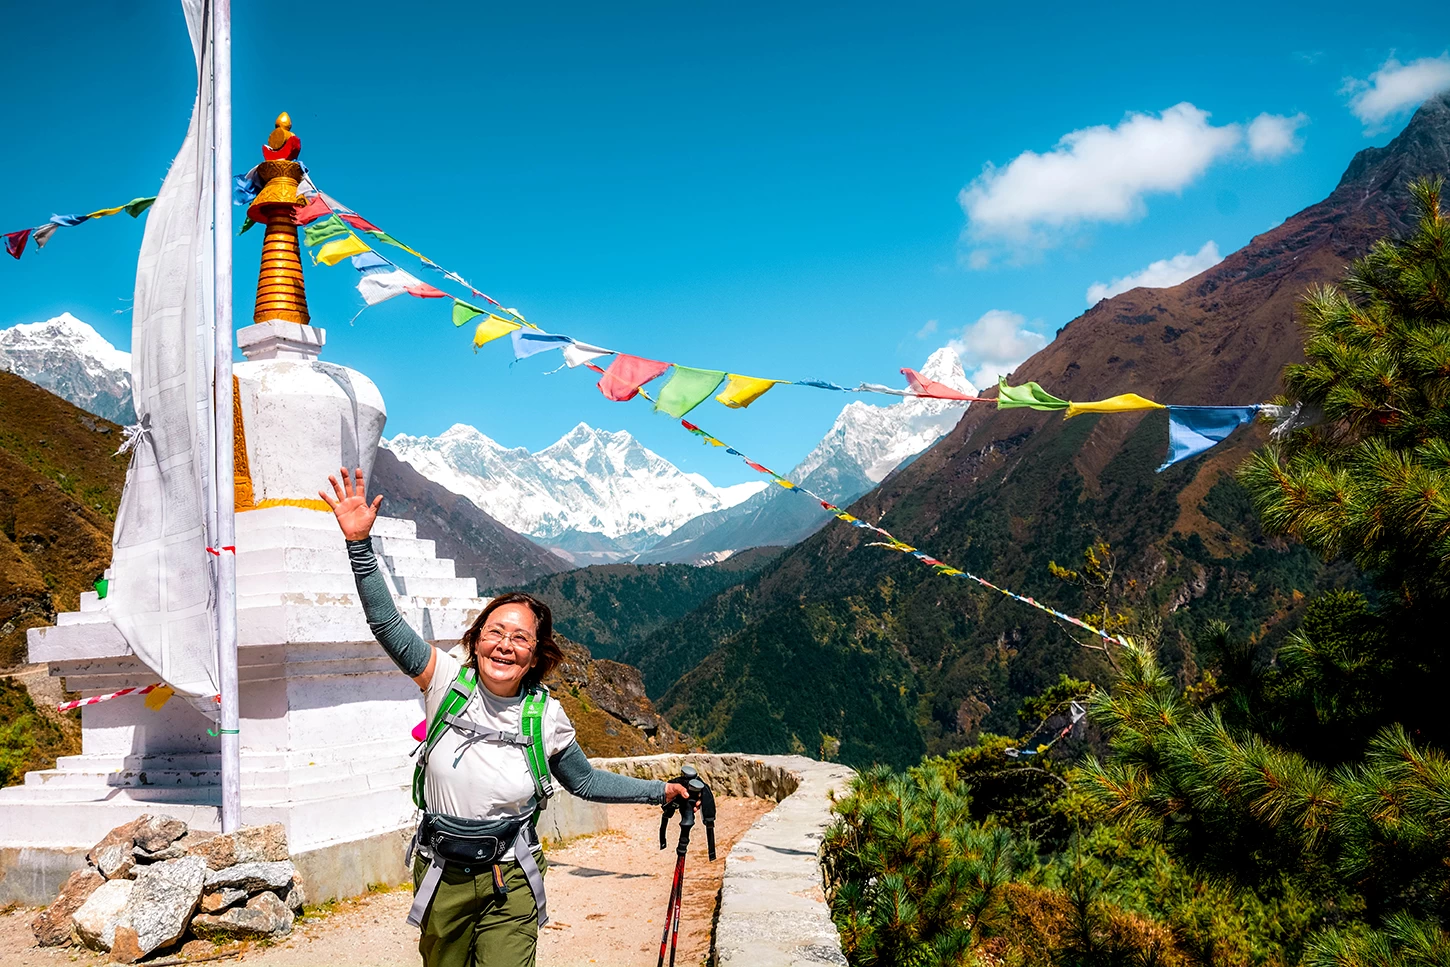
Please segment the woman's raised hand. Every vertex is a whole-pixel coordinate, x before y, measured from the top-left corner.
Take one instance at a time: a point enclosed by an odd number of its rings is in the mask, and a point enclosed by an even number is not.
[[[382,498],[380,494],[369,504],[367,499],[363,471],[358,467],[350,478],[347,468],[340,468],[341,485],[336,477],[328,476],[334,491],[332,495],[320,490],[319,495],[333,511],[346,540],[366,540],[377,517]]]

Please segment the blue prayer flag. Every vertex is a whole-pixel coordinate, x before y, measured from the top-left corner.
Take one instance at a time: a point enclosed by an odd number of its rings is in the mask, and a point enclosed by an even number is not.
[[[849,392],[848,388],[823,380],[806,379],[793,381],[799,384],[829,390]]]
[[[353,267],[365,275],[368,275],[383,271],[390,271],[397,267],[371,250],[354,256],[350,259]]]
[[[1159,472],[1176,463],[1202,453],[1228,437],[1238,426],[1252,422],[1260,409],[1259,405],[1243,406],[1171,406],[1167,407],[1169,417],[1169,451],[1166,461],[1158,468]]]
[[[233,182],[233,201],[235,205],[250,205],[259,192],[261,186],[256,174],[258,168],[254,168],[244,174],[234,175]]]
[[[518,329],[511,333],[514,352],[516,360],[523,359],[535,354],[554,349],[560,349],[565,345],[570,344],[574,341],[568,336],[551,334],[531,329]]]
[[[89,215],[53,215],[49,221],[54,224],[64,227],[73,227],[82,223],[88,219]]]

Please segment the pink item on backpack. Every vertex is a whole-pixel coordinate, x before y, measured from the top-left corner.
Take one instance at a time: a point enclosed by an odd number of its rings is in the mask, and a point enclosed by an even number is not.
[[[420,742],[426,741],[427,735],[428,721],[425,719],[415,726],[411,733],[414,740]]]

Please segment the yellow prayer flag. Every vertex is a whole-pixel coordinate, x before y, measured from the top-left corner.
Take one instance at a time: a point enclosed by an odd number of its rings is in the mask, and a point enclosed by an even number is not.
[[[174,694],[174,689],[170,686],[164,684],[150,692],[144,697],[144,706],[151,711],[158,711],[167,703]]]
[[[126,205],[110,208],[98,210],[88,214],[85,218],[95,218],[113,215],[126,209]]]
[[[478,323],[473,340],[475,350],[487,343],[522,328],[519,324],[504,319],[496,315],[490,314]]]
[[[322,246],[314,258],[314,262],[318,262],[331,266],[346,258],[373,250],[355,234],[349,232],[346,237],[329,242]]]
[[[1084,413],[1102,413],[1123,412],[1159,408],[1166,408],[1162,405],[1133,393],[1126,393],[1105,400],[1083,403],[1071,402],[1066,410],[1065,419]]]
[[[796,485],[792,482],[786,479],[778,477],[774,477],[774,482],[786,489],[794,489]]]
[[[727,374],[728,381],[724,390],[716,396],[717,401],[728,407],[735,408],[746,408],[776,384],[787,381],[751,377],[732,374]]]

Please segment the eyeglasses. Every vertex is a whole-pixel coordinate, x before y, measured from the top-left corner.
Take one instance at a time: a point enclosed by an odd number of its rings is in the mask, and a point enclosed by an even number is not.
[[[496,646],[500,644],[506,639],[517,649],[532,649],[537,642],[533,636],[520,632],[509,634],[497,629],[485,630],[479,638],[491,646]]]

